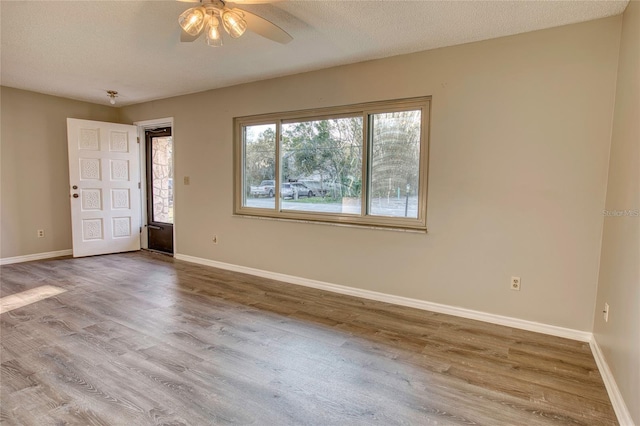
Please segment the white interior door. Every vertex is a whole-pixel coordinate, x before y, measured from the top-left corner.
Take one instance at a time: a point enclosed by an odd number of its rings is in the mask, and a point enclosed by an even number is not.
[[[140,228],[141,214],[139,150],[136,126],[67,118],[71,210],[73,242],[73,256],[77,257],[140,250]]]

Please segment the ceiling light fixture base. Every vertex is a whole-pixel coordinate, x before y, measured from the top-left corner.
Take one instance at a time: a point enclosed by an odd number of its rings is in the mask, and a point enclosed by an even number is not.
[[[118,97],[118,92],[113,90],[106,90],[108,98],[109,96],[109,101],[111,105],[115,105],[116,101],[115,100],[116,97]]]

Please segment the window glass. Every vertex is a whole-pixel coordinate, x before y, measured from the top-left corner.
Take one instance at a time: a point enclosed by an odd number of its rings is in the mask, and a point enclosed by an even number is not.
[[[276,144],[276,125],[271,123],[266,125],[251,125],[243,127],[243,149],[244,157],[243,165],[244,189],[243,194],[245,207],[275,209],[275,190]]]
[[[410,111],[370,114],[371,128],[370,137],[371,141],[369,214],[379,216],[418,218],[418,205],[420,165],[420,140],[421,110]]]
[[[430,97],[385,101],[301,111],[274,113],[235,118],[235,186],[234,213],[244,215],[426,231],[428,128]]]
[[[282,142],[280,154],[281,181],[291,183],[281,187],[281,209],[332,214],[361,214],[362,178],[362,151],[363,145],[362,116],[288,123],[282,125]]]

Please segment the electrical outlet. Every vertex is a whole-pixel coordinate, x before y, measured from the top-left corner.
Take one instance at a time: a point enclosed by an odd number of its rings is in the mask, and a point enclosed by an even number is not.
[[[44,238],[45,236],[45,231],[41,229],[37,230],[37,237],[40,238]]]
[[[214,235],[212,239],[213,244],[218,244],[218,240],[217,235]]]
[[[603,313],[603,317],[606,323],[607,321],[608,323],[609,307],[608,302],[607,304],[606,302],[604,308]]]
[[[521,281],[520,277],[511,277],[511,281],[510,286],[511,289],[516,291],[520,291],[521,287]]]

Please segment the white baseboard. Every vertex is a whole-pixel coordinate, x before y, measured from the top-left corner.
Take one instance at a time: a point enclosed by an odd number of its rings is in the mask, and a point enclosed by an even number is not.
[[[73,252],[71,248],[66,250],[62,250],[49,252],[39,253],[29,255],[4,258],[0,259],[0,265],[4,265],[32,261],[52,258],[65,256],[72,255]]]
[[[262,277],[289,283],[363,298],[440,313],[531,331],[586,342],[591,342],[593,333],[571,329],[525,320],[452,306],[378,292],[360,289],[268,271],[215,261],[176,253],[175,258],[179,260]]]
[[[630,413],[617,385],[614,377],[594,336],[590,341],[590,345],[592,352],[606,388],[616,415],[621,426],[631,426],[635,425]]]

